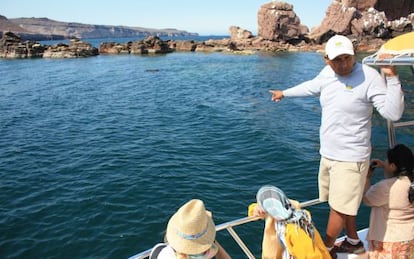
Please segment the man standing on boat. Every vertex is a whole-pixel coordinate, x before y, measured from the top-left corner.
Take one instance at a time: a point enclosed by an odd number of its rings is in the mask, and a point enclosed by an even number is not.
[[[371,152],[371,120],[374,107],[384,118],[394,121],[399,120],[404,110],[404,98],[400,82],[394,67],[389,66],[380,68],[386,77],[386,82],[374,68],[357,63],[352,42],[345,36],[337,35],[330,38],[326,45],[324,58],[326,65],[315,78],[285,90],[270,90],[272,101],[278,102],[285,97],[296,97],[319,96],[322,111],[320,131],[320,150],[321,158],[318,179],[320,201],[329,201],[330,212],[326,230],[325,244],[331,252],[332,257],[336,257],[336,252],[354,253],[359,254],[365,251],[362,243],[357,235],[356,222],[356,217],[362,198]],[[347,239],[338,247],[333,244],[345,227]]]

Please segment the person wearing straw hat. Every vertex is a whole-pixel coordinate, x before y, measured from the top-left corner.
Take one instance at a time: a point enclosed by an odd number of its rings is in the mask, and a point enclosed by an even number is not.
[[[150,255],[150,259],[207,259],[211,258],[224,259],[232,258],[227,253],[215,239],[216,235],[215,225],[210,212],[206,210],[203,201],[196,199],[192,199],[179,208],[175,214],[169,220],[167,227],[165,239],[166,243],[157,244],[152,250]]]
[[[301,259],[328,259],[331,257],[318,231],[312,221],[309,211],[300,208],[300,204],[296,201],[288,199],[282,190],[272,185],[264,185],[258,191],[256,197],[257,202],[249,206],[249,216],[254,216],[265,217],[265,226],[262,243],[262,259],[286,259],[290,258]]]
[[[404,110],[404,96],[396,70],[393,66],[381,66],[381,72],[385,75],[385,79],[373,68],[356,62],[353,43],[346,37],[341,35],[335,35],[326,42],[324,61],[326,65],[315,78],[284,90],[270,90],[272,101],[278,102],[286,97],[301,97],[314,96],[319,97],[322,112],[320,130],[320,147],[319,152],[321,156],[318,177],[319,197],[320,201],[328,201],[330,208],[329,216],[326,229],[325,244],[331,252],[332,257],[336,257],[336,252],[341,252],[359,254],[364,253],[365,249],[357,234],[356,217],[361,203],[371,152],[371,136],[372,116],[374,108],[378,111],[381,116],[391,121],[396,121],[400,119]],[[345,228],[347,238],[338,246],[334,246],[336,239]]]

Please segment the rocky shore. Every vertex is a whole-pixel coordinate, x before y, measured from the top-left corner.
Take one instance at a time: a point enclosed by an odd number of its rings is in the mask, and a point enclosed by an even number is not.
[[[284,1],[274,1],[262,5],[258,12],[258,35],[254,36],[251,32],[237,26],[230,26],[229,31],[230,37],[219,40],[196,41],[192,40],[170,40],[164,41],[156,36],[149,36],[141,40],[122,43],[108,42],[102,42],[97,49],[90,44],[74,37],[69,44],[42,45],[34,41],[23,41],[18,34],[11,32],[3,32],[3,36],[0,42],[0,58],[69,58],[88,57],[105,54],[136,54],[143,55],[171,53],[175,51],[208,52],[222,52],[238,54],[249,54],[260,52],[309,51],[323,51],[325,42],[334,34],[345,35],[351,39],[359,52],[374,52],[388,39],[413,30],[414,18],[414,3],[409,0],[334,0],[327,9],[326,15],[321,24],[310,31],[305,25],[301,24],[300,20],[294,11],[294,6]]]
[[[27,58],[73,58],[97,56],[99,53],[98,49],[94,47],[90,44],[76,39],[70,40],[69,45],[61,43],[52,46],[50,45],[43,45],[37,42],[33,41],[24,41],[17,35],[11,32],[5,32],[0,40],[0,58],[20,59]]]
[[[302,43],[294,45],[287,42],[279,42],[267,40],[257,37],[252,37],[245,39],[240,39],[224,38],[220,40],[195,41],[193,40],[170,40],[164,41],[156,36],[149,36],[142,40],[122,43],[110,42],[102,42],[98,48],[94,47],[89,43],[78,39],[73,39],[67,44],[60,43],[53,45],[43,45],[34,41],[24,41],[18,36],[11,32],[6,32],[0,40],[0,58],[14,59],[33,58],[74,58],[91,57],[99,55],[133,54],[138,55],[166,54],[173,52],[222,52],[232,54],[236,54],[247,55],[259,52],[278,52],[319,51],[323,51],[324,44],[312,44]],[[357,49],[364,52],[374,52],[383,44],[383,40],[378,39],[373,41],[360,42],[356,44]],[[240,30],[240,28],[232,28],[232,30]]]

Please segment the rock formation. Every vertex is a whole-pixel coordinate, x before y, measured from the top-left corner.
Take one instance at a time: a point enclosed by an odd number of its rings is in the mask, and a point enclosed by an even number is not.
[[[69,45],[63,44],[58,44],[51,46],[47,45],[43,45],[39,43],[32,41],[24,41],[17,35],[11,32],[5,32],[0,40],[0,58],[42,58],[40,57],[49,58],[66,58],[87,57],[99,55],[98,49],[91,46],[91,44],[83,42],[77,39],[72,39]]]
[[[326,15],[320,26],[313,29],[308,37],[318,43],[323,43],[333,34],[340,34],[349,36],[353,38],[357,41],[373,39],[377,38],[386,39],[411,30],[413,29],[414,17],[414,2],[411,0],[334,0],[327,10]],[[396,8],[398,6],[405,9]]]
[[[308,28],[300,23],[300,19],[293,10],[293,6],[283,1],[276,1],[265,4],[261,6],[258,12],[258,36],[266,40],[277,41],[283,41],[290,42],[299,41],[303,39],[304,35],[308,33]]]
[[[252,32],[249,31],[241,28],[237,26],[231,26],[229,29],[230,35],[230,39],[233,40],[240,40],[249,39],[254,37],[252,33]]]
[[[44,50],[44,46],[38,43],[30,41],[23,42],[20,37],[15,34],[10,32],[6,32],[0,40],[0,58],[31,58],[42,57]]]
[[[149,36],[145,38],[145,39],[133,42],[122,43],[108,42],[101,43],[99,49],[99,53],[104,54],[163,54],[172,52],[174,49],[170,47],[167,41],[162,41],[159,37],[155,36]]]
[[[410,16],[410,14],[414,13],[414,1],[410,0],[372,0],[370,1],[375,2],[373,6],[377,10],[385,13],[388,20],[390,21],[394,20],[398,20],[402,17],[406,17]]]
[[[97,48],[93,47],[90,43],[84,42],[78,39],[70,39],[69,45],[65,44],[58,44],[51,46],[47,46],[43,54],[43,58],[74,58],[87,57],[96,56],[100,54]]]

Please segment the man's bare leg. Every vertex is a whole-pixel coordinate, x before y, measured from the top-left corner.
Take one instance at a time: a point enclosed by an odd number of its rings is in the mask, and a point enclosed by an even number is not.
[[[326,232],[325,243],[326,247],[330,248],[334,246],[335,241],[344,228],[346,220],[346,215],[340,213],[331,208],[330,211],[327,227]]]
[[[347,237],[348,237],[352,239],[359,239],[358,235],[357,234],[356,220],[356,216],[353,216],[345,215],[345,228]]]

